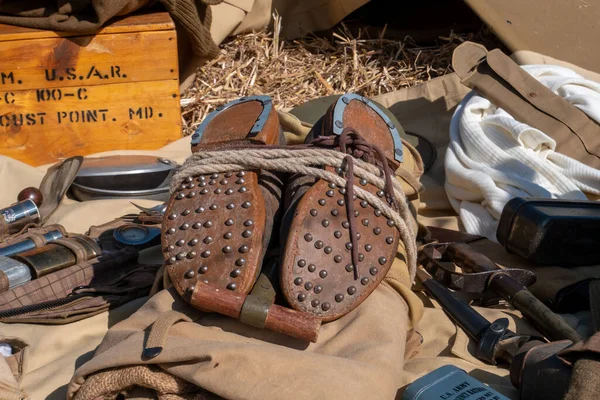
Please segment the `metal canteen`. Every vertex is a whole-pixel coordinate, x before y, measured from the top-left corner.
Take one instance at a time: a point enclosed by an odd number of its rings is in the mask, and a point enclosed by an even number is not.
[[[71,187],[72,194],[80,201],[115,198],[139,198],[163,201],[169,199],[169,185],[171,178],[179,167],[176,162],[160,157],[141,155],[127,155],[125,156],[111,156],[95,158],[86,158]]]
[[[8,290],[21,285],[31,280],[32,277],[30,269],[28,266],[16,260],[4,256],[0,256],[0,282],[8,282],[0,285],[0,292]]]

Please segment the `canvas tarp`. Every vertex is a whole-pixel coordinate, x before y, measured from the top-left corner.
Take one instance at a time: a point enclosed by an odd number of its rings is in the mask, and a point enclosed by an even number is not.
[[[400,391],[406,385],[428,372],[445,364],[452,364],[464,369],[476,378],[492,385],[501,392],[515,399],[517,393],[510,383],[507,369],[490,366],[475,359],[472,345],[465,334],[448,319],[438,305],[421,296],[425,311],[415,326],[425,341],[417,350],[414,341],[408,346],[407,358],[404,362],[406,333],[410,327],[409,316],[401,295],[387,286],[382,286],[354,313],[347,316],[352,319],[350,326],[345,319],[323,326],[321,335],[328,344],[328,355],[339,358],[334,367],[341,376],[349,370],[356,371],[351,365],[361,362],[365,377],[381,373],[386,384],[381,393],[389,395],[391,387]],[[0,335],[21,338],[31,345],[22,386],[32,399],[64,399],[67,385],[75,370],[89,360],[108,329],[134,312],[145,302],[140,299],[119,308],[73,324],[61,326],[11,325],[0,325]],[[375,99],[389,108],[396,115],[406,131],[422,135],[434,144],[438,153],[437,161],[422,180],[427,190],[422,195],[421,219],[425,224],[452,228],[457,228],[457,218],[449,204],[444,191],[443,156],[448,140],[448,127],[453,110],[468,91],[455,75],[451,74],[418,86],[387,94]],[[135,210],[126,200],[105,200],[81,203],[68,199],[52,217],[50,223],[62,223],[70,232],[85,232],[90,225],[96,225]],[[44,167],[36,168],[2,157],[0,161],[0,180],[4,184],[0,195],[0,204],[11,204],[22,187],[38,185],[44,173]],[[270,363],[279,362],[283,368],[300,359],[305,368],[321,361],[320,357],[296,348],[292,350],[279,342],[270,346],[282,346],[280,358],[271,358]],[[490,320],[507,315],[511,322],[511,329],[525,333],[533,332],[530,326],[513,311],[478,309]],[[185,138],[158,151],[142,153],[159,155],[182,162],[189,153],[189,139]],[[260,362],[260,351],[244,361],[244,353],[236,354],[240,368],[254,369]],[[527,62],[543,62],[549,59],[526,53]],[[263,397],[276,398],[278,393],[268,393],[269,385],[261,387]],[[154,254],[145,254],[144,257],[160,257],[159,250]],[[345,390],[332,382],[331,390]],[[157,204],[150,201],[141,201],[142,206]],[[227,321],[223,324],[232,326],[239,322]],[[354,334],[344,334],[346,325]],[[366,347],[369,351],[357,351],[356,347]],[[225,333],[223,340],[234,340]],[[373,393],[378,393],[378,387],[372,387]]]

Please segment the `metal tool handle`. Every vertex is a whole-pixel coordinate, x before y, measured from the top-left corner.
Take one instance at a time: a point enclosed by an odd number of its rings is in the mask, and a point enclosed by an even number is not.
[[[575,330],[568,325],[562,318],[552,311],[531,293],[527,290],[523,290],[515,295],[512,304],[517,309],[528,319],[532,322],[537,329],[550,341],[569,340],[576,343],[582,340]]]
[[[507,318],[501,318],[491,323],[470,306],[461,300],[442,284],[433,278],[426,272],[419,268],[417,273],[426,291],[440,303],[447,315],[465,331],[477,344],[477,358],[492,364],[496,364],[497,360],[502,360],[508,363],[512,361],[513,356],[521,345],[530,339],[529,336],[516,334],[507,329],[509,322]]]
[[[514,308],[518,310],[547,338],[552,341],[563,340],[570,340],[575,343],[582,340],[575,330],[568,325],[563,319],[552,311],[529,291],[526,287],[511,276],[503,273],[500,267],[484,255],[473,250],[469,245],[462,243],[454,243],[447,248],[448,255],[454,262],[462,267],[476,272],[489,271],[498,271],[498,273],[491,275],[487,284],[488,288],[510,303]]]
[[[417,273],[426,291],[441,304],[444,310],[452,320],[458,324],[471,338],[479,342],[482,335],[491,323],[471,307],[457,297],[457,296],[435,279],[431,279],[428,274],[419,269]]]
[[[500,269],[500,267],[487,257],[481,253],[474,251],[468,244],[462,243],[454,243],[449,245],[445,254],[457,265],[464,269],[476,272],[491,271]]]

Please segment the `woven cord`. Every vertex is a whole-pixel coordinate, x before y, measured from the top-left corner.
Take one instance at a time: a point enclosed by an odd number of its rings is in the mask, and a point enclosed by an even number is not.
[[[324,167],[332,167],[344,170],[346,166],[344,159],[348,157],[352,157],[354,165],[353,176],[364,180],[380,189],[384,189],[386,183],[381,170],[376,166],[338,151],[325,149],[249,149],[206,151],[196,153],[188,158],[180,170],[173,178],[170,191],[174,192],[187,177],[207,174],[258,169],[311,176],[344,187],[348,181],[336,173],[324,169]],[[354,192],[358,198],[364,200],[373,207],[380,210],[385,216],[394,222],[406,250],[410,278],[414,281],[416,270],[417,250],[410,212],[402,186],[396,179],[392,179],[394,196],[398,204],[398,211],[394,210],[387,202],[358,186],[354,185]]]

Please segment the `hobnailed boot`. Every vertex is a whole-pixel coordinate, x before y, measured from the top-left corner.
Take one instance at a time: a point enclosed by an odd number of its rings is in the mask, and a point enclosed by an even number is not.
[[[392,208],[398,210],[398,205],[393,195],[392,182],[394,174],[402,159],[402,141],[394,124],[376,105],[363,97],[351,94],[347,94],[339,98],[315,125],[309,134],[305,143],[318,148],[334,149],[377,166],[383,171],[386,182],[386,190],[381,190],[364,179],[353,177],[353,161],[347,159],[346,172],[326,166],[329,171],[336,172],[347,180],[347,186],[340,187],[326,181],[308,176],[292,176],[286,189],[285,202],[286,211],[282,225],[282,241],[285,245],[282,257],[280,280],[281,290],[292,308],[319,316],[325,321],[337,319],[357,307],[379,284],[387,273],[396,254],[400,235],[393,222],[366,201],[358,198],[353,192],[354,183],[382,199],[386,199]]]
[[[226,289],[239,294],[247,294],[252,288],[261,270],[264,255],[267,249],[274,224],[279,212],[283,184],[278,176],[267,171],[246,170],[188,176],[171,196],[163,223],[163,235],[162,242],[167,271],[177,291],[193,305],[202,308],[200,304],[194,304],[194,291],[199,281],[220,289]],[[205,119],[192,137],[192,152],[215,151],[256,146],[284,144],[284,136],[270,98],[266,96],[256,96],[236,100],[216,110]]]

